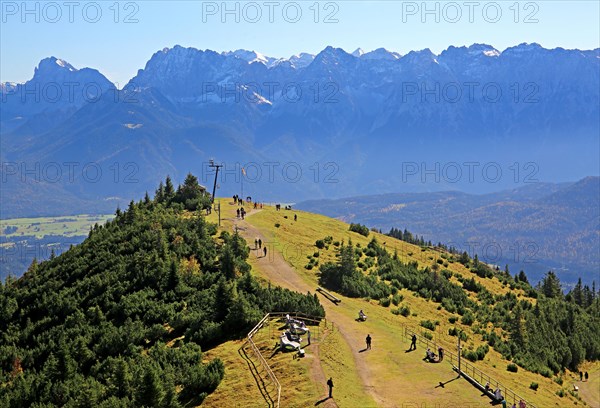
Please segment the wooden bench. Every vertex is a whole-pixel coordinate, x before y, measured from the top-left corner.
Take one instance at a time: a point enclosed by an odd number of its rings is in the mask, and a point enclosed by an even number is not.
[[[338,298],[326,290],[320,287],[319,286],[316,290],[325,296],[331,301],[336,304],[340,303],[341,301],[342,300]]]

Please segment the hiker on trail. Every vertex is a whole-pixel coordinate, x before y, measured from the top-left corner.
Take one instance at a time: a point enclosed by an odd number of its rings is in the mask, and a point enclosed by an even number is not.
[[[579,371],[580,381],[584,380],[583,379],[583,372],[581,371]]]
[[[256,237],[254,242],[255,244],[255,249],[258,249],[258,240]]]
[[[259,237],[258,242],[258,248],[260,249],[262,246],[262,241]]]
[[[237,218],[240,218],[240,211],[239,207],[236,211],[237,215]]]
[[[366,338],[366,343],[367,349],[371,349],[371,339],[372,341],[370,334],[368,334]]]
[[[411,341],[411,345],[409,349],[410,350],[416,350],[417,346],[416,347],[417,342],[417,338],[416,334],[413,334]]]
[[[294,221],[297,221],[297,216],[298,215],[294,214]]]
[[[310,330],[308,330],[307,335],[308,345],[312,344],[311,343],[311,334]]]
[[[519,404],[519,408],[526,408],[526,403],[522,400],[520,400]]]
[[[442,347],[439,347],[438,350],[438,359],[439,357],[438,361],[441,362],[443,359],[444,354],[443,356],[444,351]]]
[[[329,389],[329,398],[332,398],[332,390],[334,386],[333,382],[331,376],[327,382],[327,385]]]
[[[267,249],[265,246],[263,250],[264,254],[264,257],[268,256],[267,255]]]
[[[584,374],[585,381],[588,381],[589,376],[587,370]]]

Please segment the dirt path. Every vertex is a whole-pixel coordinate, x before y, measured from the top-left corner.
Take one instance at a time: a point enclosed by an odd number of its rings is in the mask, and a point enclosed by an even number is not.
[[[372,376],[364,358],[360,358],[358,349],[356,345],[364,343],[364,333],[356,328],[356,324],[354,320],[341,313],[336,306],[328,302],[322,302],[329,320],[334,321],[339,332],[352,351],[354,362],[361,380],[363,388],[375,401],[380,406],[393,406],[392,401],[388,401],[376,392],[376,388],[371,380]],[[252,250],[250,256],[255,256],[262,273],[275,284],[301,293],[314,292],[316,287],[305,282],[285,260],[279,252],[274,250],[268,250],[266,258],[260,251]],[[269,242],[265,236],[255,227],[246,220],[239,220],[235,219],[233,224],[238,227],[239,233],[250,243],[250,247],[254,248],[254,240],[259,238],[265,242]],[[316,381],[325,384],[325,376],[319,360],[315,358],[313,373]],[[253,210],[247,217],[255,214],[261,210]]]

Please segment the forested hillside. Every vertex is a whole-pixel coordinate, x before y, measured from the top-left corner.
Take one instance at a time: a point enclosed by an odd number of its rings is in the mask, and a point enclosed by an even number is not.
[[[530,371],[551,377],[569,369],[575,371],[583,361],[594,361],[600,359],[600,298],[595,287],[584,286],[580,281],[565,297],[561,290],[560,281],[553,272],[548,272],[536,288],[532,287],[523,271],[513,277],[507,271],[496,271],[477,259],[471,259],[466,252],[461,255],[444,252],[429,266],[420,267],[416,261],[404,262],[395,254],[390,254],[374,237],[366,247],[356,246],[351,241],[346,243],[334,242],[337,262],[327,262],[320,266],[320,283],[330,289],[351,297],[377,298],[382,306],[389,307],[391,303],[399,307],[393,312],[407,316],[411,313],[410,308],[398,293],[400,289],[408,289],[418,296],[439,304],[438,310],[444,309],[453,314],[449,323],[459,322],[471,329],[466,332],[452,331],[450,335],[480,336],[484,343],[475,350],[463,350],[463,356],[472,361],[482,360],[491,346],[505,358]],[[448,270],[448,264],[457,262],[462,264],[480,278],[490,279],[495,278],[511,289],[505,294],[493,293],[473,278]],[[440,323],[426,321],[421,325],[432,330]],[[315,245],[331,241],[330,236]]]
[[[115,219],[103,225],[96,225],[83,243],[56,257],[41,263],[34,261],[22,278],[0,283],[0,406],[17,408],[34,406],[103,407],[176,407],[199,403],[218,386],[224,374],[224,364],[217,359],[202,364],[202,351],[231,338],[240,338],[268,310],[295,310],[322,317],[325,312],[316,297],[296,293],[276,287],[262,288],[252,275],[250,266],[246,261],[249,250],[244,240],[236,234],[224,232],[217,236],[217,227],[205,221],[200,212],[211,202],[194,176],[188,175],[185,183],[176,190],[169,179],[159,187],[153,200],[148,195],[138,203],[132,201],[126,211],[117,210]]]

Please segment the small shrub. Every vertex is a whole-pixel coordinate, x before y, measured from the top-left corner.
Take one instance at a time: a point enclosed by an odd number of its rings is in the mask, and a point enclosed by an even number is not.
[[[407,317],[411,314],[409,306],[405,305],[401,305],[403,306],[400,306],[398,310],[399,310],[400,314],[405,317]]]
[[[421,326],[430,330],[434,331],[435,329],[435,323],[429,320],[422,320],[420,323]]]
[[[411,251],[409,251],[408,254],[408,256],[413,256],[413,252]]]
[[[339,247],[340,246],[340,242],[338,241],[334,241],[333,244],[335,247]]]
[[[433,335],[432,334],[428,332],[425,332],[421,335],[429,340],[432,340],[433,339]]]
[[[471,326],[473,323],[475,319],[474,315],[469,311],[468,311],[462,316],[461,320],[462,324],[469,326]]]
[[[539,386],[540,385],[536,382],[532,382],[529,387],[531,389],[535,391],[537,391]]]
[[[325,248],[325,244],[324,240],[320,239],[316,241],[315,244],[317,248],[321,249]]]
[[[398,306],[403,299],[404,299],[403,295],[395,293],[392,298],[392,303],[396,306]],[[397,290],[396,288],[392,288],[392,290],[396,289]]]
[[[478,360],[478,356],[476,352],[472,350],[464,350],[462,354],[462,356],[470,361],[475,362]]]
[[[455,316],[451,316],[448,320],[449,320],[449,323],[454,324],[458,319],[459,318]]]
[[[562,385],[563,385],[563,381],[562,377],[555,377],[554,380],[557,384]]]
[[[316,253],[315,251],[313,255],[316,259],[317,258],[321,255],[320,254],[317,250]]]
[[[442,264],[444,263],[443,259],[439,258],[436,260],[437,263],[441,265]]]
[[[379,300],[379,304],[384,307],[389,307],[391,303],[391,299],[388,297],[387,297]]]
[[[279,229],[280,225],[279,223],[275,223],[274,225],[277,229],[278,227]]]
[[[565,396],[565,392],[564,389],[561,389],[557,391],[556,394],[557,396],[561,397],[561,398]]]
[[[368,236],[370,231],[369,231],[368,227],[365,226],[357,223],[358,224],[351,223],[349,227],[349,230],[355,232],[356,232],[366,237]]]
[[[314,269],[313,268],[313,265],[314,264],[310,263],[306,265],[305,268],[305,269],[310,270]]]

